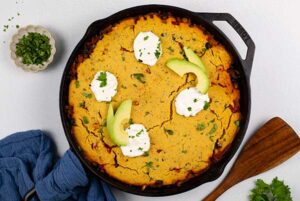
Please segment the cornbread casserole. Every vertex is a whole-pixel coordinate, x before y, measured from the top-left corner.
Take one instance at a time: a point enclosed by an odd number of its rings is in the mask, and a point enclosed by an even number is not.
[[[125,19],[109,28],[102,36],[93,38],[88,45],[91,49],[87,55],[78,55],[77,60],[74,64],[72,71],[73,77],[69,87],[69,101],[70,115],[73,119],[72,134],[81,150],[88,160],[100,167],[99,171],[103,171],[112,177],[129,184],[140,186],[179,184],[194,176],[202,173],[216,160],[220,159],[233,140],[239,128],[239,122],[241,117],[239,109],[240,94],[238,86],[233,80],[231,74],[231,66],[233,62],[231,56],[222,44],[218,43],[209,33],[200,26],[191,24],[188,19],[180,19],[170,16],[162,16],[158,14],[153,13],[136,18]],[[117,94],[112,98],[112,103],[115,108],[125,99],[133,100],[131,115],[132,122],[145,125],[151,140],[151,149],[142,156],[130,158],[123,155],[119,147],[113,144],[108,135],[106,127],[106,118],[109,103],[105,102],[97,102],[90,88],[90,84],[95,74],[100,71],[108,71],[115,75],[118,81]],[[183,45],[193,49],[202,60],[206,68],[211,83],[208,92],[210,101],[206,108],[200,112],[196,116],[186,117],[177,114],[174,103],[176,97],[182,90],[195,86],[196,78],[194,74],[187,74],[182,78],[165,66],[166,61],[171,58],[186,58],[182,49]],[[133,51],[133,43],[138,33],[149,31],[160,37],[162,49],[162,55],[155,65],[150,67],[136,60]],[[136,79],[135,74],[143,74],[143,80]]]

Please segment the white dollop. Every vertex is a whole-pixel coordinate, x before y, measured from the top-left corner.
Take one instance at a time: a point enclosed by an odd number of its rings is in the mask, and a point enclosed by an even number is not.
[[[159,37],[154,34],[150,31],[148,32],[140,32],[137,36],[134,41],[134,54],[137,60],[142,62],[143,63],[148,65],[151,66],[155,65],[157,61],[160,57],[162,54],[162,50],[161,43]]]
[[[121,150],[124,156],[133,157],[144,155],[143,154],[150,149],[150,139],[147,131],[145,127],[141,124],[131,124],[126,130],[129,136],[129,143],[125,146],[121,146]]]
[[[90,87],[94,94],[97,101],[101,102],[103,101],[107,102],[111,101],[112,97],[117,93],[117,88],[118,82],[116,78],[112,73],[105,71],[100,71],[95,74],[94,78],[91,83]],[[101,73],[105,73],[106,75],[106,85],[102,86],[101,85],[101,84],[103,81],[98,80]]]
[[[175,102],[176,112],[180,115],[182,115],[186,117],[194,116],[202,110],[203,110],[204,106],[206,102],[209,102],[209,98],[208,94],[202,94],[194,87],[190,88],[188,88],[180,92],[177,96],[175,100]]]

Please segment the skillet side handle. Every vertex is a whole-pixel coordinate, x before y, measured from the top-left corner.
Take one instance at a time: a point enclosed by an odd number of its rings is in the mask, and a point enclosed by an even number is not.
[[[247,52],[245,60],[242,60],[243,64],[245,67],[244,71],[248,79],[250,79],[250,77],[255,51],[255,45],[253,41],[247,32],[242,26],[231,14],[227,13],[196,13],[198,14],[207,21],[211,24],[213,24],[213,21],[225,21],[230,24],[233,29],[237,32],[246,45],[247,47]]]

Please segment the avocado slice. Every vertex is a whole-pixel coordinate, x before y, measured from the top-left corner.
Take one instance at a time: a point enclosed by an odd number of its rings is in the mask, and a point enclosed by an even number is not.
[[[184,46],[183,49],[186,56],[188,60],[189,61],[194,64],[198,66],[206,73],[207,73],[207,71],[204,64],[203,63],[201,59],[191,48]]]
[[[113,108],[111,103],[109,106],[107,116],[107,127],[108,133],[110,138],[113,143],[119,146],[126,146],[128,143],[128,135],[124,129],[124,125],[127,124],[130,118],[131,113],[132,101],[130,100],[124,100],[120,105],[117,110],[115,114],[114,113]]]
[[[196,65],[188,61],[180,59],[172,58],[174,59],[170,59],[166,62],[166,66],[168,67],[182,77],[184,74],[189,73],[194,73],[197,77],[197,83],[196,87],[202,94],[206,94],[210,85],[210,82],[208,77],[206,73],[200,68]]]

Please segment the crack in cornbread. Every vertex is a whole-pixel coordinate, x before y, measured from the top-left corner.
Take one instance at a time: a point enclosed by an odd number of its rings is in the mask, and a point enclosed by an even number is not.
[[[78,145],[87,159],[98,166],[110,176],[129,184],[141,186],[179,184],[194,176],[202,173],[227,150],[239,128],[240,115],[239,108],[240,94],[238,86],[231,75],[233,61],[226,49],[201,27],[193,24],[187,19],[181,19],[170,16],[161,18],[159,14],[151,14],[140,17],[125,19],[112,26],[99,37],[93,38],[88,46],[86,56],[79,55],[71,73],[73,78],[69,88],[69,108],[72,108],[70,115],[73,120],[72,133]],[[97,102],[89,86],[95,74],[100,70],[112,72],[117,78],[119,83],[116,96],[112,98],[112,103],[115,108],[125,99],[133,99],[132,116],[132,122],[143,124],[147,128],[151,141],[151,149],[142,156],[133,158],[125,157],[118,146],[113,145],[108,135],[106,127],[106,120],[108,104],[104,102]],[[200,56],[206,67],[211,84],[208,93],[211,100],[207,109],[203,110],[195,116],[186,118],[176,113],[174,102],[177,95],[183,90],[189,87],[195,86],[196,77],[191,73],[180,77],[165,66],[166,61],[171,58],[184,58],[183,45],[191,48]],[[133,52],[133,42],[138,32],[151,31],[160,37],[163,53],[155,66],[150,67],[139,62],[135,59]],[[144,74],[144,82],[135,79],[132,75],[137,73]]]

